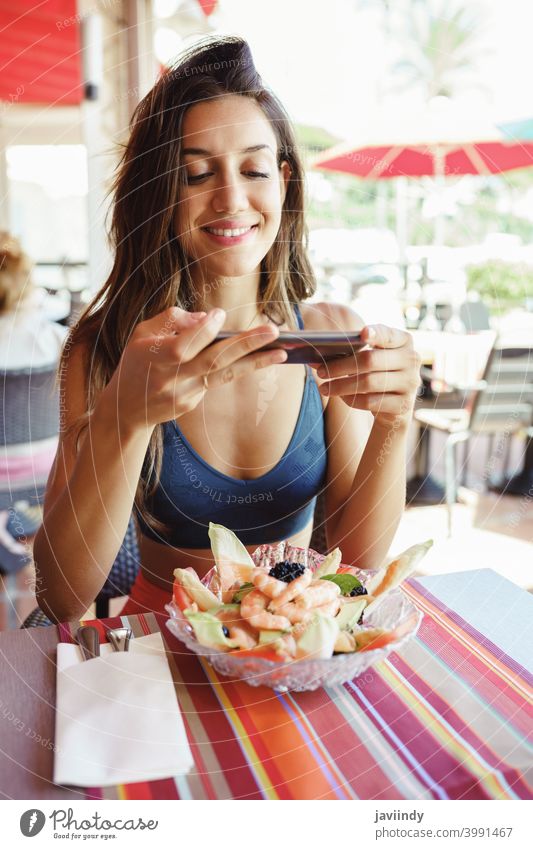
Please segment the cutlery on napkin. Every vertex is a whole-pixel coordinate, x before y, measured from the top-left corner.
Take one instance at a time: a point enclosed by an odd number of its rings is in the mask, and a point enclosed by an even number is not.
[[[81,786],[104,786],[170,777],[188,772],[194,766],[161,634],[157,633],[131,640],[128,652],[115,652],[110,644],[101,644],[99,657],[84,661],[79,645],[63,643],[57,645],[57,688],[54,760],[54,783]]]

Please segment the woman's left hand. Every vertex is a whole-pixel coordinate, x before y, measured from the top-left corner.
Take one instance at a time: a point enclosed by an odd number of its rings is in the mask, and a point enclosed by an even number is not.
[[[410,422],[417,390],[420,383],[420,357],[414,349],[411,335],[404,331],[382,325],[370,325],[361,330],[362,340],[372,347],[357,352],[350,356],[332,360],[320,367],[317,372],[318,376],[326,379],[320,386],[320,391],[327,396],[340,396],[348,406],[372,412],[376,422],[390,427],[407,426]]]

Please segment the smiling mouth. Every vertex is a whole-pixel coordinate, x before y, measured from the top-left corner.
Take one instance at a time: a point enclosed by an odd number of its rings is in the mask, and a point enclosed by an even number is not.
[[[215,228],[207,227],[201,228],[209,233],[213,235],[222,237],[231,238],[242,236],[250,232],[258,227],[258,224],[246,227],[230,229]]]

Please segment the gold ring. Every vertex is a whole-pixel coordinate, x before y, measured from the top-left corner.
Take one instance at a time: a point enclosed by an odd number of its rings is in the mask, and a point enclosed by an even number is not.
[[[203,377],[203,383],[204,389],[206,392],[209,388],[207,375],[204,374]]]

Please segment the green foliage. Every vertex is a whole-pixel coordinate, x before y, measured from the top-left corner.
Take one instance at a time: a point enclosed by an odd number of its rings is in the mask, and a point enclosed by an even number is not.
[[[325,150],[333,146],[341,140],[321,127],[295,123],[294,127],[296,138],[298,143],[305,151],[312,152],[317,152]]]
[[[531,297],[533,290],[533,267],[522,263],[511,263],[498,260],[492,260],[482,264],[467,267],[467,288],[478,292],[481,298],[488,302],[492,302],[496,308],[506,306],[516,305],[524,302],[527,296]]]
[[[452,97],[466,88],[485,88],[481,74],[481,60],[486,52],[480,36],[484,22],[479,9],[473,10],[469,3],[458,0],[409,0],[399,20],[399,28],[395,31],[400,40],[401,57],[392,67],[395,88],[402,90],[420,87],[427,101],[436,96]]]

